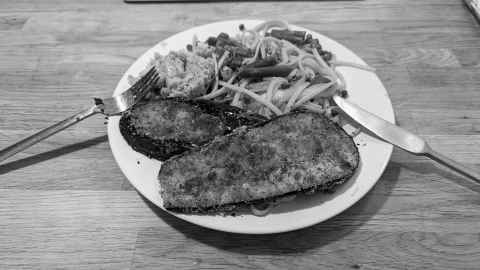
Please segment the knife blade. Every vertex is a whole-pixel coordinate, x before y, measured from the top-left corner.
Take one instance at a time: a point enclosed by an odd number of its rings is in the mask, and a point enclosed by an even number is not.
[[[423,155],[448,167],[480,183],[480,174],[471,168],[469,168],[433,150],[424,139],[398,126],[393,124],[349,101],[337,95],[336,94],[333,98],[338,107],[344,111],[347,115],[364,127],[369,130],[381,139],[416,155]]]

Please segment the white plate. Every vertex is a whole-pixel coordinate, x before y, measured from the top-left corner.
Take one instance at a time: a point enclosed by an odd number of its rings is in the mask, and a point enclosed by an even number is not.
[[[212,216],[190,215],[171,213],[177,217],[198,225],[218,230],[230,232],[256,234],[284,232],[303,228],[323,221],[336,215],[351,206],[366,194],[375,184],[384,170],[390,158],[393,146],[362,133],[354,138],[359,148],[361,163],[355,175],[345,184],[338,188],[334,194],[317,194],[302,197],[276,207],[270,214],[264,217],[259,217],[248,214],[234,217],[230,216]],[[159,185],[156,177],[162,163],[134,151],[123,138],[119,130],[119,117],[111,117],[108,122],[108,137],[113,154],[120,168],[134,187],[144,196],[159,207],[163,208],[162,200],[159,194]],[[165,54],[172,50],[178,50],[184,48],[191,41],[194,34],[198,36],[200,40],[205,40],[210,36],[215,36],[221,32],[232,34],[238,33],[238,26],[243,23],[248,29],[262,22],[257,20],[236,20],[234,21],[224,21],[195,27],[170,37],[151,48],[133,63],[120,80],[115,90],[114,95],[121,93],[129,87],[127,80],[128,75],[137,75],[142,71],[153,56],[154,52]],[[379,79],[374,73],[343,67],[341,71],[344,75],[348,85],[349,99],[353,102],[393,123],[394,119],[394,112],[386,90]],[[334,53],[338,59],[363,64],[365,62],[351,51],[340,44],[322,35],[301,27],[291,26],[295,29],[307,31],[317,38],[325,49]]]

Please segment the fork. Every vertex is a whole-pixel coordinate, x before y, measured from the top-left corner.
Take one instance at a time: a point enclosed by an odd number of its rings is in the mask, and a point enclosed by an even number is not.
[[[98,98],[94,98],[94,105],[75,114],[55,124],[40,131],[1,150],[0,151],[0,162],[33,145],[79,122],[89,117],[99,113],[108,116],[118,115],[131,107],[144,97],[156,84],[160,77],[153,66],[147,73],[132,86],[124,92],[118,95],[108,98],[102,99]]]

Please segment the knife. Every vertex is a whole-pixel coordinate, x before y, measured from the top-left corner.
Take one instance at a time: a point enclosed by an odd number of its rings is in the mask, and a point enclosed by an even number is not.
[[[433,150],[424,139],[379,117],[369,112],[339,96],[335,95],[333,98],[337,105],[341,109],[349,116],[364,127],[372,132],[377,136],[385,141],[416,155],[423,155],[439,163],[444,165],[465,176],[480,183],[480,173],[457,162]]]

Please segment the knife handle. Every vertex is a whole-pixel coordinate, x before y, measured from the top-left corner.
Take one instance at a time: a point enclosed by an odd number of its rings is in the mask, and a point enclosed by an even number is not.
[[[460,163],[447,157],[440,153],[435,151],[429,147],[428,146],[426,152],[425,150],[425,155],[431,159],[446,166],[463,175],[468,177],[473,180],[480,183],[480,173],[471,168],[467,167]]]

